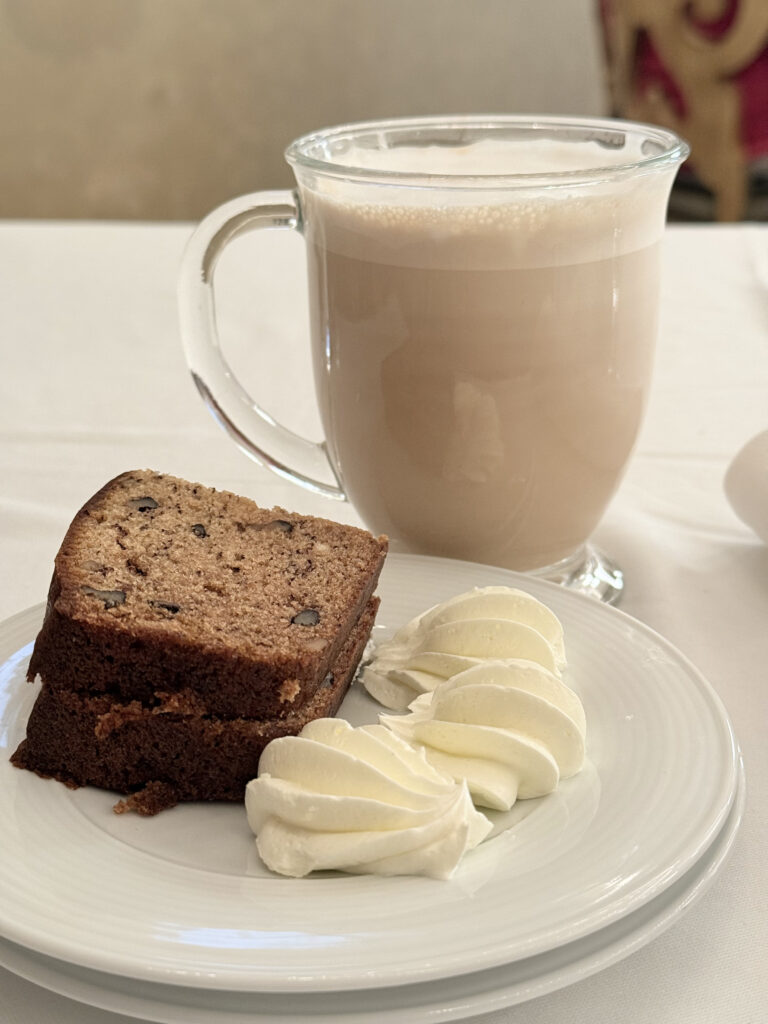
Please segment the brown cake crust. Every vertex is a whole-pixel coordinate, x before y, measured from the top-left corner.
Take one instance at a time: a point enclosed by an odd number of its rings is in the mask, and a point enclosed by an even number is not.
[[[262,509],[246,498],[148,470],[124,473],[105,485],[75,516],[56,558],[44,623],[35,644],[27,678],[40,675],[49,690],[86,696],[107,695],[116,701],[161,704],[174,694],[178,708],[229,718],[270,719],[292,715],[314,696],[375,589],[387,548],[386,538],[375,538],[363,530],[279,509]]]
[[[349,687],[371,632],[379,600],[373,597],[350,634],[328,676],[311,699],[289,716],[259,721],[241,717],[226,719],[180,708],[174,697],[148,708],[137,701],[120,702],[107,695],[90,696],[43,685],[28,721],[27,736],[10,760],[17,766],[75,787],[89,784],[132,796],[116,805],[115,811],[135,810],[148,816],[184,800],[242,800],[246,783],[257,775],[259,756],[270,739],[298,733],[313,718],[334,716]]]

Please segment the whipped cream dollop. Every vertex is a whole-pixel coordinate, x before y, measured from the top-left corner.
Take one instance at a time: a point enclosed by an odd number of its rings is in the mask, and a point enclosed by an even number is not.
[[[440,682],[491,659],[517,658],[539,664],[558,677],[566,667],[562,625],[548,607],[526,592],[503,586],[490,586],[469,591],[435,606],[411,621],[375,649],[372,661],[363,668],[361,682],[373,698],[391,710],[405,710],[421,694],[433,692]]]
[[[491,822],[474,808],[467,785],[439,772],[422,754],[381,724],[354,728],[340,719],[319,719],[306,725],[299,736],[274,739],[265,749],[260,759],[259,774],[246,788],[246,812],[262,860],[274,872],[299,878],[313,871],[328,869],[385,875],[420,874],[443,879],[452,875],[466,850],[476,847],[491,831]]]
[[[585,760],[586,721],[581,699],[550,669],[526,659],[503,659],[478,664],[438,684],[434,692],[421,695],[411,705],[410,713],[402,716],[382,715],[380,721],[402,738],[422,749],[428,761],[437,769],[467,783],[475,804],[497,810],[507,810],[519,799],[544,796],[556,788],[560,780],[578,773]]]

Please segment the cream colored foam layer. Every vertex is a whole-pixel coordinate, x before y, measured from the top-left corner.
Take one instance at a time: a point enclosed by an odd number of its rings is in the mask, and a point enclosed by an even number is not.
[[[610,148],[593,141],[568,141],[543,138],[537,139],[485,138],[464,146],[403,146],[376,149],[353,145],[343,153],[343,161],[348,166],[392,172],[406,171],[435,175],[472,175],[539,174],[585,170],[629,164],[643,159],[641,139],[626,135],[625,145],[620,148]]]
[[[487,139],[466,148],[404,147],[393,150],[354,150],[343,155],[346,162],[387,172],[409,170],[426,174],[511,174],[569,172],[584,168],[610,168],[590,182],[551,179],[546,185],[517,181],[504,188],[478,183],[476,188],[447,187],[444,181],[425,181],[419,186],[346,181],[329,177],[301,178],[308,237],[321,248],[366,262],[433,269],[503,269],[559,266],[603,260],[650,246],[660,238],[664,224],[667,198],[675,168],[640,174],[610,171],[611,165],[636,161],[641,155],[633,149],[611,150],[594,144],[542,141],[534,144]]]

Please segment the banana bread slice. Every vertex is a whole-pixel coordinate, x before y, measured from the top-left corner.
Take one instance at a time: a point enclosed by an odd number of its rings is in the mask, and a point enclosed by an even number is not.
[[[314,696],[373,593],[387,551],[387,540],[356,528],[275,508],[265,510],[246,498],[148,470],[124,473],[105,485],[76,515],[57,554],[44,622],[33,651],[27,678],[40,675],[49,690],[89,696],[105,695],[118,702],[162,703],[174,694],[177,706],[224,718],[272,719],[292,715]]]
[[[75,787],[88,784],[130,795],[113,808],[118,812],[133,810],[149,816],[183,801],[242,800],[247,782],[256,777],[260,754],[268,742],[275,737],[298,734],[309,720],[335,715],[353,677],[371,631],[379,601],[373,597],[348,637],[339,656],[311,699],[289,715],[270,720],[226,719],[180,708],[173,696],[149,708],[137,701],[121,702],[107,695],[91,696],[71,691],[53,689],[44,683],[31,713],[25,738],[11,759],[15,765]]]

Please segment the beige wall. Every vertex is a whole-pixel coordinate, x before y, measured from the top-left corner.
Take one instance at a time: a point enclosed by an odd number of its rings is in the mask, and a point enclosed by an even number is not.
[[[447,112],[524,112],[605,113],[599,41],[592,0],[0,0],[0,217],[77,217],[195,219],[224,198],[257,188],[282,187],[291,181],[281,151],[296,135],[324,125],[374,117]]]

